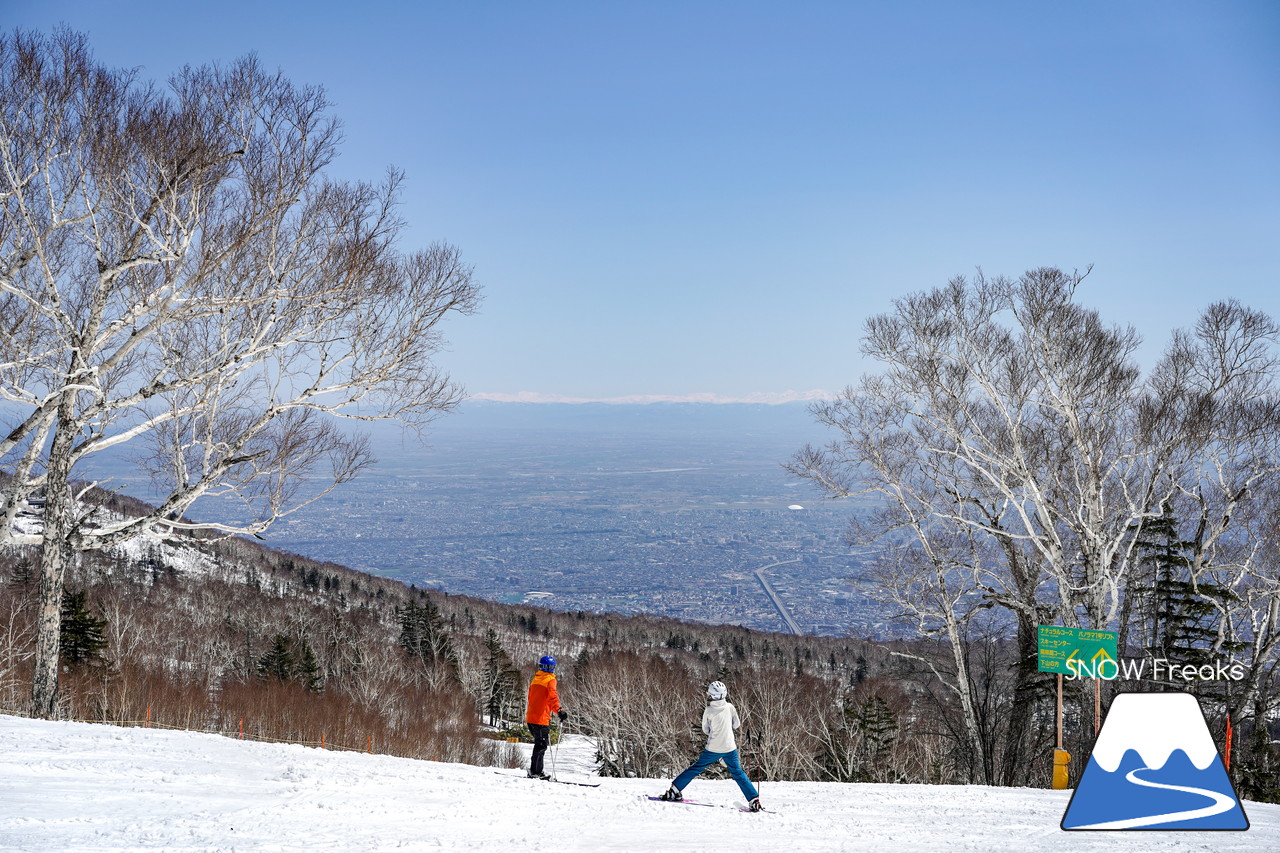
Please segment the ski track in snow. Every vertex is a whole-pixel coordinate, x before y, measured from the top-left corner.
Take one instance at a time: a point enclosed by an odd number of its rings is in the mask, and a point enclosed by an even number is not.
[[[1128,829],[1145,827],[1168,823],[1192,820],[1224,813],[1234,808],[1236,802],[1233,798],[1212,790],[1157,782],[1141,779],[1136,774],[1154,768],[1142,767],[1130,771],[1125,777],[1130,783],[1145,787],[1183,792],[1203,796],[1213,801],[1211,805],[1191,810],[1111,821],[1073,827],[1074,830]]]
[[[988,787],[764,782],[760,789],[767,812],[749,815],[729,809],[678,808],[644,799],[665,789],[669,779],[603,779],[595,790],[496,774],[489,768],[328,751],[303,746],[251,743],[209,734],[29,720],[0,715],[0,851],[30,853],[290,853],[465,850],[478,851],[624,851],[638,853],[873,851],[880,853],[936,853],[940,851],[1187,851],[1256,851],[1280,849],[1280,805],[1245,804],[1253,828],[1245,832],[1071,833],[1058,829],[1071,792]],[[592,746],[585,738],[571,736],[547,757],[565,779],[589,774]],[[701,802],[741,805],[734,782],[702,779],[693,781],[687,793]]]

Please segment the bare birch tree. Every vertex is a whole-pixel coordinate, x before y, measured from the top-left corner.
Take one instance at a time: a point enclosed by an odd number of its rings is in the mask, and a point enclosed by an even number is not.
[[[1280,671],[1280,478],[1275,477],[1280,433],[1273,431],[1245,444],[1246,452],[1212,457],[1214,464],[1205,466],[1195,491],[1184,494],[1176,506],[1181,515],[1180,540],[1185,549],[1186,573],[1194,598],[1210,608],[1211,646],[1203,651],[1220,663],[1239,656],[1243,677],[1218,685],[1224,695],[1225,711],[1231,713],[1238,726],[1246,719],[1265,730],[1276,700],[1276,678]]]
[[[694,749],[698,695],[685,667],[656,657],[628,651],[602,654],[575,668],[572,692],[573,710],[583,730],[595,738],[601,775],[623,777],[657,777],[674,774],[684,767],[688,753]],[[688,697],[685,706],[673,698]]]
[[[810,720],[822,713],[820,682],[814,676],[789,674],[777,669],[756,668],[734,678],[731,698],[740,713],[742,728],[736,736],[743,768],[757,781],[783,779],[812,779],[818,776],[817,747],[808,729]]]
[[[1131,327],[1106,327],[1097,313],[1074,300],[1084,274],[1038,268],[1017,279],[955,278],[946,287],[896,300],[894,311],[868,319],[862,351],[885,366],[833,401],[815,406],[815,416],[838,433],[829,447],[802,449],[789,466],[833,496],[875,493],[884,497],[886,509],[857,530],[860,540],[891,544],[904,559],[889,598],[917,603],[913,616],[943,626],[954,649],[967,611],[979,602],[1005,611],[1016,627],[1020,668],[1015,697],[1035,678],[1035,626],[1039,620],[1102,629],[1116,625],[1139,529],[1143,521],[1158,516],[1165,502],[1204,491],[1202,483],[1222,453],[1250,463],[1237,489],[1222,487],[1224,519],[1260,478],[1275,476],[1277,456],[1259,437],[1276,432],[1275,355],[1278,328],[1268,317],[1228,301],[1209,307],[1192,330],[1178,333],[1158,364],[1145,379],[1134,358],[1141,340]],[[946,681],[959,694],[973,748],[980,749],[961,652],[955,648],[956,670]],[[931,595],[924,595],[922,566],[934,566]],[[1014,701],[1019,714],[1030,714],[1031,702]],[[1014,721],[1011,731],[1027,731],[1026,720]],[[938,549],[940,540],[965,547]]]
[[[298,488],[309,480],[322,492],[348,480],[372,460],[367,442],[340,429],[338,418],[394,418],[417,428],[456,405],[462,393],[434,364],[445,315],[472,312],[479,293],[457,250],[445,244],[406,254],[398,250],[403,224],[395,211],[403,177],[393,170],[378,184],[340,182],[325,176],[341,138],[322,89],[294,85],[249,57],[224,66],[187,67],[173,76],[166,90],[95,62],[83,36],[62,29],[49,37],[19,32],[0,38],[0,391],[9,425],[0,436],[0,461],[13,475],[5,488],[1,535],[12,540],[12,522],[28,497],[44,496],[39,631],[32,711],[47,718],[56,712],[59,602],[65,570],[78,552],[109,547],[148,531],[198,528],[226,533],[259,533],[305,500]],[[87,505],[76,467],[95,454],[129,443],[163,499],[142,517],[108,517]],[[222,496],[240,501],[238,517],[187,518],[197,498]]]

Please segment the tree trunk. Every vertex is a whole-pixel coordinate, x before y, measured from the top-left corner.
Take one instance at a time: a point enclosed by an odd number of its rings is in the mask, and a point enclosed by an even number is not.
[[[1015,676],[1001,777],[1001,784],[1008,786],[1024,786],[1032,783],[1029,771],[1040,757],[1029,755],[1034,739],[1033,728],[1037,701],[1040,697],[1038,663],[1038,632],[1034,621],[1020,612],[1018,618]]]
[[[951,607],[943,608],[947,635],[956,668],[956,681],[966,733],[972,755],[967,774],[969,783],[994,784],[988,759],[988,751],[982,735],[973,698],[973,685],[968,665],[966,644],[961,634],[961,628]],[[974,776],[975,769],[981,774],[975,781]],[[939,575],[940,587],[946,583]]]
[[[67,392],[59,408],[59,421],[50,452],[45,489],[44,528],[41,549],[41,566],[35,664],[32,686],[32,716],[50,720],[56,717],[60,658],[61,606],[65,575],[74,558],[74,550],[70,539],[71,515],[75,512],[70,489],[70,460],[74,434],[66,425],[71,422],[74,392]]]

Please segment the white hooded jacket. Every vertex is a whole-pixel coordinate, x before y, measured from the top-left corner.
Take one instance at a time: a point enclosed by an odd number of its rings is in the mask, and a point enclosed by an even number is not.
[[[733,730],[740,727],[739,717],[734,706],[725,699],[710,700],[702,716],[702,729],[708,738],[705,748],[710,753],[728,753],[736,750],[736,743]]]

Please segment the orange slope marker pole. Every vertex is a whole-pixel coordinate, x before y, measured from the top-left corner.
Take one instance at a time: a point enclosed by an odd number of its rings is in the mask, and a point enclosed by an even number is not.
[[[1226,772],[1230,772],[1231,755],[1233,735],[1233,730],[1229,711],[1226,716],[1225,753],[1224,761]]]

